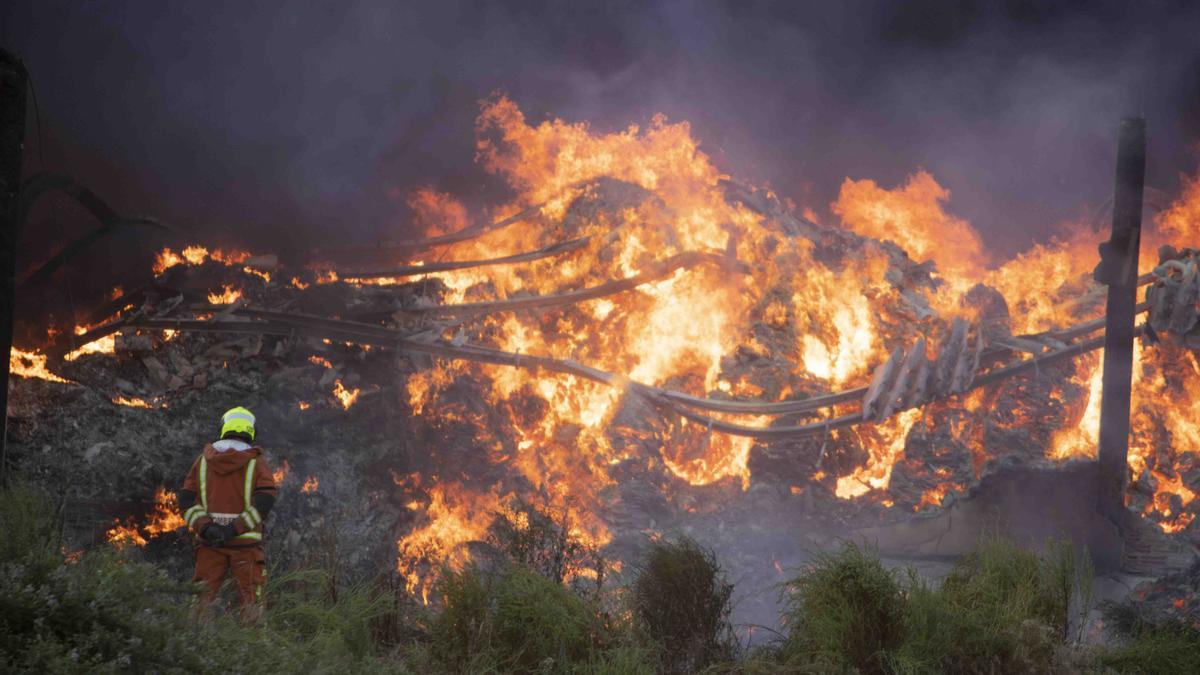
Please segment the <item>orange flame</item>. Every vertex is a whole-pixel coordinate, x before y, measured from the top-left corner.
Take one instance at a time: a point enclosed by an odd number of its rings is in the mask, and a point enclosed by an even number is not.
[[[123,524],[118,518],[106,534],[106,540],[120,548],[131,544],[138,547],[145,547],[151,538],[185,527],[186,523],[180,515],[176,495],[160,486],[155,493],[155,503],[145,523],[140,525],[136,524],[133,518],[127,518]]]
[[[10,373],[22,377],[40,379],[52,382],[67,383],[67,380],[49,371],[47,367],[47,355],[23,350],[13,347],[10,351]]]
[[[218,292],[209,293],[207,297],[209,303],[214,304],[231,304],[242,298],[242,291],[229,285],[224,285],[222,291]]]
[[[289,474],[290,470],[289,462],[285,459],[282,462],[278,469],[273,472],[273,480],[277,486],[282,484]]]
[[[361,393],[361,389],[357,388],[351,389],[347,389],[339,378],[335,383],[333,394],[337,399],[343,408],[347,410],[354,405]]]

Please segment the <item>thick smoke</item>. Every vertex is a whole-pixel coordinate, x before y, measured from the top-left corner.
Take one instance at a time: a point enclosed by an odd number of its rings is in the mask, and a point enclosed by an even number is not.
[[[953,192],[950,210],[979,227],[989,249],[1003,258],[1050,234],[1048,228],[1102,203],[1111,189],[1116,123],[1122,115],[1139,112],[1150,118],[1149,184],[1172,191],[1181,172],[1192,172],[1200,125],[1200,8],[1186,2],[1084,3],[1022,1],[771,3],[610,2],[599,3],[443,1],[434,3],[352,2],[328,3],[82,3],[71,0],[14,0],[0,10],[2,43],[26,59],[38,90],[44,141],[45,165],[75,175],[127,212],[152,212],[201,233],[269,251],[406,234],[405,193],[427,183],[453,192],[477,210],[503,196],[503,186],[473,165],[473,121],[479,99],[500,88],[533,118],[560,117],[616,129],[658,113],[691,122],[721,167],[825,213],[844,177],[873,178],[888,187],[923,167]],[[22,251],[26,268],[89,222],[64,206],[53,215],[43,208]],[[72,278],[82,287],[114,271],[95,262],[137,249],[144,258],[160,243],[130,235],[98,249]]]

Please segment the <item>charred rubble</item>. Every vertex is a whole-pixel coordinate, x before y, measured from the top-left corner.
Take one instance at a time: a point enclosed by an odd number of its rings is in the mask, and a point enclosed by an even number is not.
[[[255,410],[270,463],[284,486],[267,536],[270,556],[285,565],[334,555],[348,574],[367,575],[397,568],[397,541],[428,523],[435,485],[456,485],[475,492],[543,500],[552,508],[566,505],[549,485],[538,485],[508,464],[520,426],[543,419],[548,402],[530,388],[499,406],[486,395],[495,367],[518,368],[619,387],[623,398],[605,434],[625,451],[609,472],[613,480],[568,505],[600,521],[611,535],[604,554],[617,561],[634,556],[652,532],[702,533],[730,568],[765,583],[778,579],[778,569],[856,529],[935,513],[970,492],[989,472],[1010,465],[1053,466],[1045,452],[1053,436],[1086,400],[1087,384],[1076,377],[1077,361],[1096,347],[1098,296],[1083,284],[1063,289],[1062,303],[1073,303],[1077,324],[1037,335],[1012,335],[1010,306],[996,290],[977,285],[959,301],[971,320],[944,318],[930,301],[944,285],[930,265],[914,262],[899,246],[805,220],[766,192],[728,182],[725,198],[758,214],[771,234],[760,243],[778,270],[797,275],[810,263],[834,274],[869,259],[884,262],[883,281],[868,300],[888,354],[859,388],[840,391],[796,367],[807,326],[799,312],[777,310],[790,298],[791,279],[769,278],[740,347],[722,359],[720,378],[736,388],[703,392],[703,379],[682,376],[653,386],[589,367],[586,360],[504,351],[493,315],[516,312],[545,329],[589,320],[576,306],[585,300],[641,293],[637,287],[697,266],[716,266],[732,276],[747,273],[735,250],[685,253],[642,264],[637,275],[541,294],[523,292],[500,300],[486,282],[474,285],[455,303],[444,281],[426,275],[436,264],[401,267],[387,261],[412,244],[332,251],[326,264],[288,270],[274,255],[204,256],[170,265],[143,287],[126,292],[88,318],[83,334],[62,333],[38,352],[23,352],[25,377],[14,381],[10,406],[10,454],[21,474],[45,485],[61,486],[74,547],[120,536],[120,527],[141,529],[147,555],[176,566],[187,563],[180,529],[153,530],[156,491],[175,488],[223,409],[235,403]],[[622,222],[622,211],[664,209],[654,194],[630,183],[603,178],[582,189],[558,222],[539,222],[545,238],[499,264],[515,264],[567,255],[612,255],[588,224]],[[1152,284],[1150,324],[1158,341],[1147,369],[1195,361],[1195,323],[1173,308],[1195,306],[1196,253],[1164,249],[1161,268],[1142,281]],[[1162,494],[1156,480],[1200,484],[1200,465],[1162,442],[1141,477],[1129,486],[1130,509],[1172,523],[1200,508],[1181,491]],[[669,466],[702,458],[715,434],[751,438],[745,475],[691,484]],[[875,461],[879,446],[895,448],[886,481],[839,496],[843,479]],[[416,410],[408,388],[414,379],[448,362],[473,364],[451,371],[422,409]],[[431,547],[428,559],[400,566],[426,574],[446,551]],[[757,426],[729,416],[741,406],[766,414]],[[552,441],[569,449],[581,431],[564,425]],[[811,261],[794,256],[789,239],[811,247]],[[897,415],[910,416],[896,439],[886,435]],[[787,407],[778,401],[824,400],[824,404]],[[1190,517],[1179,536],[1195,539]],[[533,210],[509,219],[542,218]],[[49,358],[41,376],[37,356]]]

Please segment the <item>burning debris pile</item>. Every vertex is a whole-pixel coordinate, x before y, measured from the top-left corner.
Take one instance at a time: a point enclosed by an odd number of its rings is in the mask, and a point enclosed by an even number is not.
[[[13,372],[40,381],[19,386],[12,406],[26,470],[69,473],[83,498],[147,495],[180,477],[219,410],[232,400],[254,408],[295,498],[282,500],[272,545],[302,549],[303,523],[324,523],[354,541],[356,561],[392,559],[413,592],[425,592],[437,564],[465,560],[509,499],[526,499],[565,514],[579,539],[620,559],[649,533],[688,528],[706,532],[734,568],[773,563],[814,541],[797,541],[797,530],[832,532],[943,506],[995,466],[1095,457],[1103,289],[1090,280],[1100,235],[1080,225],[1008,262],[989,260],[977,233],[943,209],[949,194],[923,171],[895,190],[848,179],[832,209],[840,224],[720,175],[684,125],[660,120],[609,135],[557,121],[530,126],[512,102],[499,98],[486,102],[478,123],[480,162],[509,183],[516,197],[476,225],[454,197],[426,188],[409,200],[426,238],[328,250],[304,269],[287,269],[276,256],[190,247],[160,253],[153,281],[122,294],[38,351],[13,351]],[[1200,393],[1186,382],[1196,376],[1196,252],[1163,247],[1160,266],[1146,271],[1151,329],[1136,370],[1129,504],[1169,532],[1193,532],[1200,467]],[[1186,194],[1159,215],[1143,246],[1200,241],[1200,183],[1189,183]],[[160,517],[125,537],[135,543],[170,525]],[[63,410],[79,416],[58,426],[47,422]],[[71,461],[43,447],[80,449]]]

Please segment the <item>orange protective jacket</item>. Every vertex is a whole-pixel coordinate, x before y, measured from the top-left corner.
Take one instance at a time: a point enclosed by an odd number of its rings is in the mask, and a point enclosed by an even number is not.
[[[214,521],[222,524],[233,523],[238,536],[226,541],[223,546],[249,546],[261,544],[264,530],[263,523],[264,514],[260,514],[252,502],[254,494],[268,494],[273,500],[277,495],[277,489],[271,469],[263,457],[261,448],[255,446],[243,451],[232,450],[218,451],[210,443],[193,464],[181,489],[196,493],[196,501],[183,515],[193,533],[199,534],[205,526]]]

